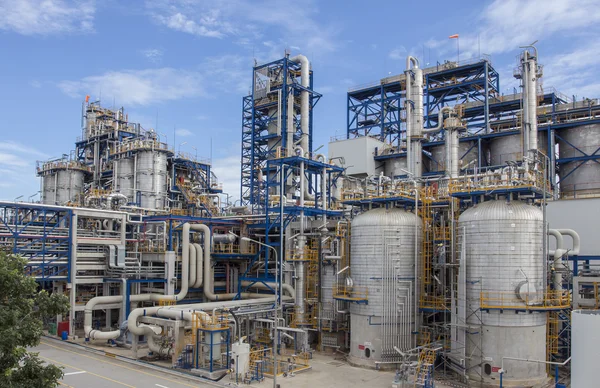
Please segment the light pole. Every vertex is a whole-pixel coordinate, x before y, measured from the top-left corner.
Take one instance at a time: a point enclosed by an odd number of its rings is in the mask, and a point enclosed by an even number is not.
[[[273,250],[275,258],[275,298],[275,309],[274,328],[273,351],[273,364],[274,368],[273,373],[273,387],[277,388],[276,380],[277,372],[277,348],[278,326],[278,313],[280,305],[279,300],[279,295],[278,270],[278,255],[277,250],[273,247],[261,242],[255,240],[248,237],[241,237],[241,241],[253,242],[262,246],[264,246]]]

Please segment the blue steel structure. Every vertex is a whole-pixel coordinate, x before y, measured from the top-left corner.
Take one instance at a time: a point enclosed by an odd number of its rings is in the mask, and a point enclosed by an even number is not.
[[[458,140],[470,145],[460,158],[471,152],[477,153],[477,168],[498,166],[498,161],[490,160],[486,149],[495,138],[506,136],[520,136],[521,95],[515,90],[513,95],[501,96],[499,75],[487,58],[476,62],[457,65],[451,62],[424,69],[424,118],[425,128],[437,126],[438,112],[442,107],[463,104],[462,115],[468,131]],[[404,77],[403,74],[382,79],[378,84],[350,90],[347,96],[347,138],[372,136],[393,146],[392,152],[376,151],[375,160],[379,162],[406,156],[403,146],[405,140],[404,115]],[[553,187],[557,184],[555,171],[561,171],[563,181],[588,161],[593,161],[600,164],[600,144],[593,150],[583,150],[564,140],[561,133],[574,127],[600,123],[600,107],[590,102],[585,107],[551,89],[538,95],[538,130],[547,135],[546,149],[552,150],[559,139],[564,147],[572,147],[567,153],[573,156],[558,158],[553,151],[548,153],[551,168],[550,179]],[[441,161],[434,160],[430,150],[444,144],[443,132],[438,137],[423,143],[424,160],[429,160],[429,171],[424,171],[423,176],[444,174]],[[559,105],[569,109],[558,109]]]
[[[292,61],[287,56],[282,59],[253,67],[253,75],[252,94],[243,98],[242,121],[241,182],[241,204],[250,206],[255,214],[264,212],[264,205],[266,197],[266,191],[263,176],[267,160],[275,158],[278,149],[292,149],[294,144],[288,144],[288,136],[290,132],[295,145],[303,136],[300,124],[300,112],[299,101],[301,92],[306,90],[309,94],[309,123],[308,142],[310,146],[306,152],[312,152],[312,125],[313,117],[312,110],[322,95],[313,91],[313,74],[310,70],[310,85],[307,89],[300,84],[300,64]],[[291,97],[293,101],[293,112],[288,110],[288,101]],[[289,123],[293,123],[290,129]]]
[[[72,209],[24,203],[0,202],[0,247],[10,252],[27,258],[28,262],[24,272],[41,283],[56,281],[71,282],[71,270],[72,230],[77,226],[73,224],[73,213]]]

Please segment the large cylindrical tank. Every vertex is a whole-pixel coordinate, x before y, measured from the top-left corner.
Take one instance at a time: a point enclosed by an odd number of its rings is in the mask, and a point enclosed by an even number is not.
[[[135,202],[134,189],[134,158],[131,157],[129,158],[118,159],[114,161],[114,166],[113,171],[114,177],[115,191],[127,196],[128,202],[132,203]]]
[[[405,156],[401,156],[403,157],[398,157],[385,160],[384,165],[384,172],[385,176],[392,178],[399,176],[406,176],[408,168],[407,165],[407,160]]]
[[[351,276],[356,292],[361,292],[366,288],[368,292],[368,304],[350,303],[351,323],[351,348],[349,361],[356,365],[375,367],[377,361],[397,361],[399,354],[394,350],[394,346],[402,350],[412,349],[415,345],[415,337],[413,333],[417,331],[416,307],[418,302],[419,278],[420,266],[415,267],[415,262],[420,263],[421,230],[422,222],[415,214],[401,209],[390,209],[381,208],[368,211],[356,217],[351,223]]]
[[[42,189],[42,201],[44,204],[63,205],[69,202],[73,202],[77,200],[78,195],[82,193],[83,189],[85,173],[81,170],[75,169],[57,169],[43,176]]]
[[[527,310],[528,305],[537,305],[542,302],[544,285],[543,233],[543,215],[540,209],[520,201],[495,200],[481,203],[465,211],[459,218],[459,245],[464,244],[465,257],[460,259],[466,266],[466,322],[469,327],[466,340],[467,372],[471,381],[497,386],[499,377],[497,371],[504,357],[546,360],[546,313]],[[506,372],[503,376],[506,386],[530,387],[546,380],[546,366],[542,364],[513,362],[505,365]]]
[[[598,349],[600,349],[600,332],[598,329],[600,326],[600,310],[573,310],[571,316],[571,323],[572,327],[571,332],[572,359],[570,364],[571,366],[571,387],[594,388],[598,386],[597,375]]]
[[[459,140],[459,145],[458,152],[460,160],[459,164],[460,168],[464,168],[472,162],[471,168],[476,167],[477,163],[472,161],[478,161],[478,149],[477,142],[473,141],[461,142]],[[431,159],[427,158],[427,167],[429,172],[445,172],[447,164],[446,159],[446,145],[440,145],[438,146],[432,147],[428,150],[431,152]]]
[[[562,197],[573,197],[597,195],[600,193],[600,165],[594,160],[583,161],[576,161],[562,164],[559,171],[560,185],[560,189]],[[559,155],[560,159],[578,157],[594,154],[600,146],[600,125],[594,124],[571,128],[560,132],[560,138],[557,137],[559,146]]]
[[[523,161],[523,148],[521,134],[516,134],[514,135],[497,137],[492,139],[489,144],[489,151],[490,165],[494,166],[503,165],[508,161]],[[547,137],[546,132],[538,132],[538,149],[543,153],[547,155]]]
[[[154,209],[164,209],[167,193],[167,153],[162,151],[141,151],[137,155],[136,188],[140,202],[139,206],[143,208]]]

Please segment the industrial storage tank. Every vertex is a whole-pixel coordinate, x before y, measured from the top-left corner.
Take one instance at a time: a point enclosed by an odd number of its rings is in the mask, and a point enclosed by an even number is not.
[[[468,327],[466,343],[466,370],[471,381],[497,386],[503,357],[509,357],[546,360],[546,312],[527,308],[542,305],[544,292],[543,214],[540,209],[521,201],[496,200],[481,203],[467,210],[458,218],[458,243],[465,255],[460,262],[466,264],[466,323]],[[529,387],[546,380],[546,367],[542,364],[512,362],[505,366],[504,380],[507,386]],[[459,296],[463,301],[465,296]]]
[[[140,207],[150,209],[163,209],[165,205],[167,193],[167,153],[165,150],[140,151],[137,154],[136,187]]]
[[[41,199],[43,204],[59,205],[63,205],[69,202],[74,202],[78,200],[78,196],[82,193],[84,184],[85,172],[79,169],[73,169],[66,168],[62,169],[54,169],[45,173],[42,177],[42,188]]]
[[[521,134],[516,134],[514,135],[502,136],[496,137],[491,139],[489,145],[489,155],[490,165],[495,166],[503,165],[510,161],[523,161],[523,148]],[[538,132],[538,150],[547,155],[547,136],[546,132]]]
[[[600,332],[598,329],[600,326],[600,310],[573,310],[571,314],[571,345],[572,349],[571,372],[571,386],[575,388],[594,388],[598,386],[597,381],[597,375],[598,349],[600,349]]]
[[[471,162],[470,168],[476,167],[478,158],[478,147],[476,141],[459,141],[458,153],[460,160],[459,164],[460,168],[466,168]],[[431,155],[431,159],[425,158],[428,167],[428,171],[433,172],[445,172],[447,164],[446,145],[440,145],[429,148]]]
[[[386,159],[384,163],[384,175],[392,178],[400,176],[406,176],[408,167],[407,166],[407,161],[406,156],[401,156],[403,157],[398,157]]]
[[[134,167],[135,159],[131,157],[114,160],[114,169],[113,170],[115,186],[115,191],[127,196],[129,204],[135,202],[134,189]]]
[[[562,164],[559,172],[561,196],[566,197],[576,197],[592,195],[600,190],[600,166],[595,160],[579,161],[574,161]],[[559,132],[560,137],[557,136],[559,147],[559,158],[562,159],[580,157],[587,155],[593,155],[600,146],[600,125],[594,124],[567,129],[569,130]]]
[[[418,331],[418,323],[416,317],[418,299],[419,279],[420,266],[415,267],[415,252],[420,263],[418,252],[420,251],[422,222],[414,213],[395,208],[381,208],[368,211],[356,217],[351,223],[351,278],[356,292],[366,288],[368,292],[368,304],[350,303],[351,323],[351,348],[349,361],[356,365],[376,367],[376,362],[398,361],[399,354],[394,350],[394,345],[401,350],[408,350],[414,348],[416,342],[414,333]]]

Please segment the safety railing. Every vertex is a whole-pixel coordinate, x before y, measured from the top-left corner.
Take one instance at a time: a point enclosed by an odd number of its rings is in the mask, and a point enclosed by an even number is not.
[[[36,170],[39,173],[47,172],[55,170],[78,170],[89,173],[92,171],[91,167],[79,162],[75,161],[59,160],[60,161],[41,162],[37,162]]]
[[[558,290],[560,291],[553,290],[545,292],[537,292],[525,293],[521,296],[517,296],[514,292],[481,292],[480,297],[480,305],[482,310],[494,309],[507,310],[544,311],[565,309],[571,307],[571,300],[568,291]]]
[[[286,261],[316,261],[318,257],[318,251],[314,249],[309,248],[305,248],[302,250],[289,250],[286,255]]]
[[[213,253],[220,254],[257,254],[257,244],[247,244],[243,247],[239,244],[214,244]]]
[[[541,169],[537,170],[534,168],[506,167],[495,170],[489,170],[484,173],[451,179],[449,183],[449,194],[460,193],[468,193],[480,191],[504,189],[534,188],[544,190],[544,183],[546,184],[545,191],[551,192],[550,182],[544,178],[545,170]]]
[[[427,310],[437,311],[441,311],[450,310],[446,302],[446,299],[442,297],[430,296],[421,296],[420,298],[419,305],[420,309]]]
[[[368,301],[369,293],[368,287],[364,286],[349,286],[345,284],[335,284],[333,287],[333,298],[335,299],[351,301],[358,302],[364,301]]]
[[[202,330],[214,331],[228,329],[229,327],[228,314],[222,314],[218,313],[210,315],[210,314],[196,312],[194,315],[195,328]]]
[[[134,140],[122,142],[115,146],[111,153],[113,155],[124,153],[132,151],[142,150],[163,151],[171,151],[166,143],[160,142],[154,139],[136,139]]]

